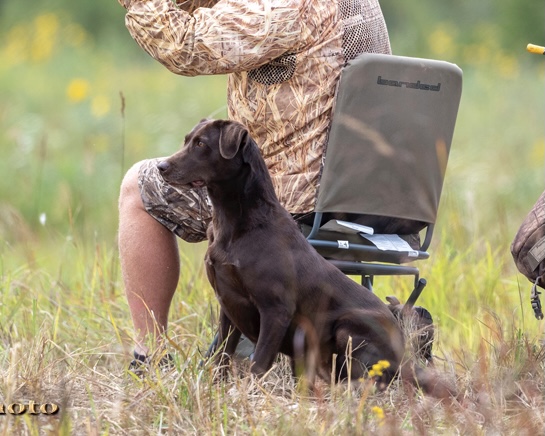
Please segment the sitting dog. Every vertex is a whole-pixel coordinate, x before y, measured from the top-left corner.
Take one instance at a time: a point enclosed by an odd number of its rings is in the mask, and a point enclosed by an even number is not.
[[[233,121],[217,120],[203,120],[187,135],[182,149],[157,165],[165,181],[176,186],[206,186],[213,208],[213,219],[208,231],[209,245],[205,259],[207,275],[218,299],[221,309],[217,344],[222,347],[217,356],[217,364],[226,365],[235,350],[242,333],[256,344],[251,370],[255,375],[262,375],[270,369],[278,352],[309,363],[308,355],[315,355],[312,363],[318,375],[329,381],[333,367],[338,381],[350,377],[355,380],[367,375],[367,369],[379,361],[389,361],[389,367],[383,371],[379,381],[388,384],[397,373],[422,386],[424,390],[441,397],[430,377],[425,377],[422,369],[403,363],[404,343],[402,332],[391,310],[371,291],[353,281],[317,253],[307,241],[292,217],[278,201],[266,166],[258,148],[243,125]]]

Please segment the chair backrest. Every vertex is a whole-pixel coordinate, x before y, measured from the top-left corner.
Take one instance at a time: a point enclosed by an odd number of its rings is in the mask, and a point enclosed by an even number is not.
[[[341,75],[316,206],[316,212],[336,212],[374,215],[419,221],[431,224],[435,222],[461,94],[462,72],[457,66],[447,62],[380,54],[363,54],[348,63]]]

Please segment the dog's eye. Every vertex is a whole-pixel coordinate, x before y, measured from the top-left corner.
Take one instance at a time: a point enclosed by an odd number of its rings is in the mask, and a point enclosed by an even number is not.
[[[204,147],[207,146],[203,143],[205,142],[199,141],[198,141],[196,145],[198,147]]]

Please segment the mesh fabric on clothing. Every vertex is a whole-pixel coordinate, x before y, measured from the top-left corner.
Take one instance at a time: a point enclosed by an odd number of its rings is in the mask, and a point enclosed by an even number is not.
[[[346,61],[353,59],[358,55],[362,53],[387,53],[391,50],[388,38],[384,31],[384,24],[381,11],[378,4],[373,5],[365,4],[369,2],[358,0],[339,0],[339,11],[340,17],[343,21],[344,30],[343,39],[343,53]]]
[[[249,78],[259,83],[266,85],[271,85],[284,82],[290,79],[294,74],[296,66],[296,55],[292,54],[286,54],[260,67],[250,71],[248,74]]]

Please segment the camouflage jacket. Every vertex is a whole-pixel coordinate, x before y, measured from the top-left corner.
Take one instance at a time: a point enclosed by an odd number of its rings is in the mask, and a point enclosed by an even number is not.
[[[325,145],[340,71],[345,62],[362,52],[391,53],[386,26],[377,0],[191,0],[182,2],[177,6],[170,0],[118,0],[127,9],[126,25],[134,39],[144,50],[174,73],[187,76],[218,74],[228,74],[228,116],[246,125],[259,146],[269,169],[280,201],[292,213],[303,213],[313,210]]]

